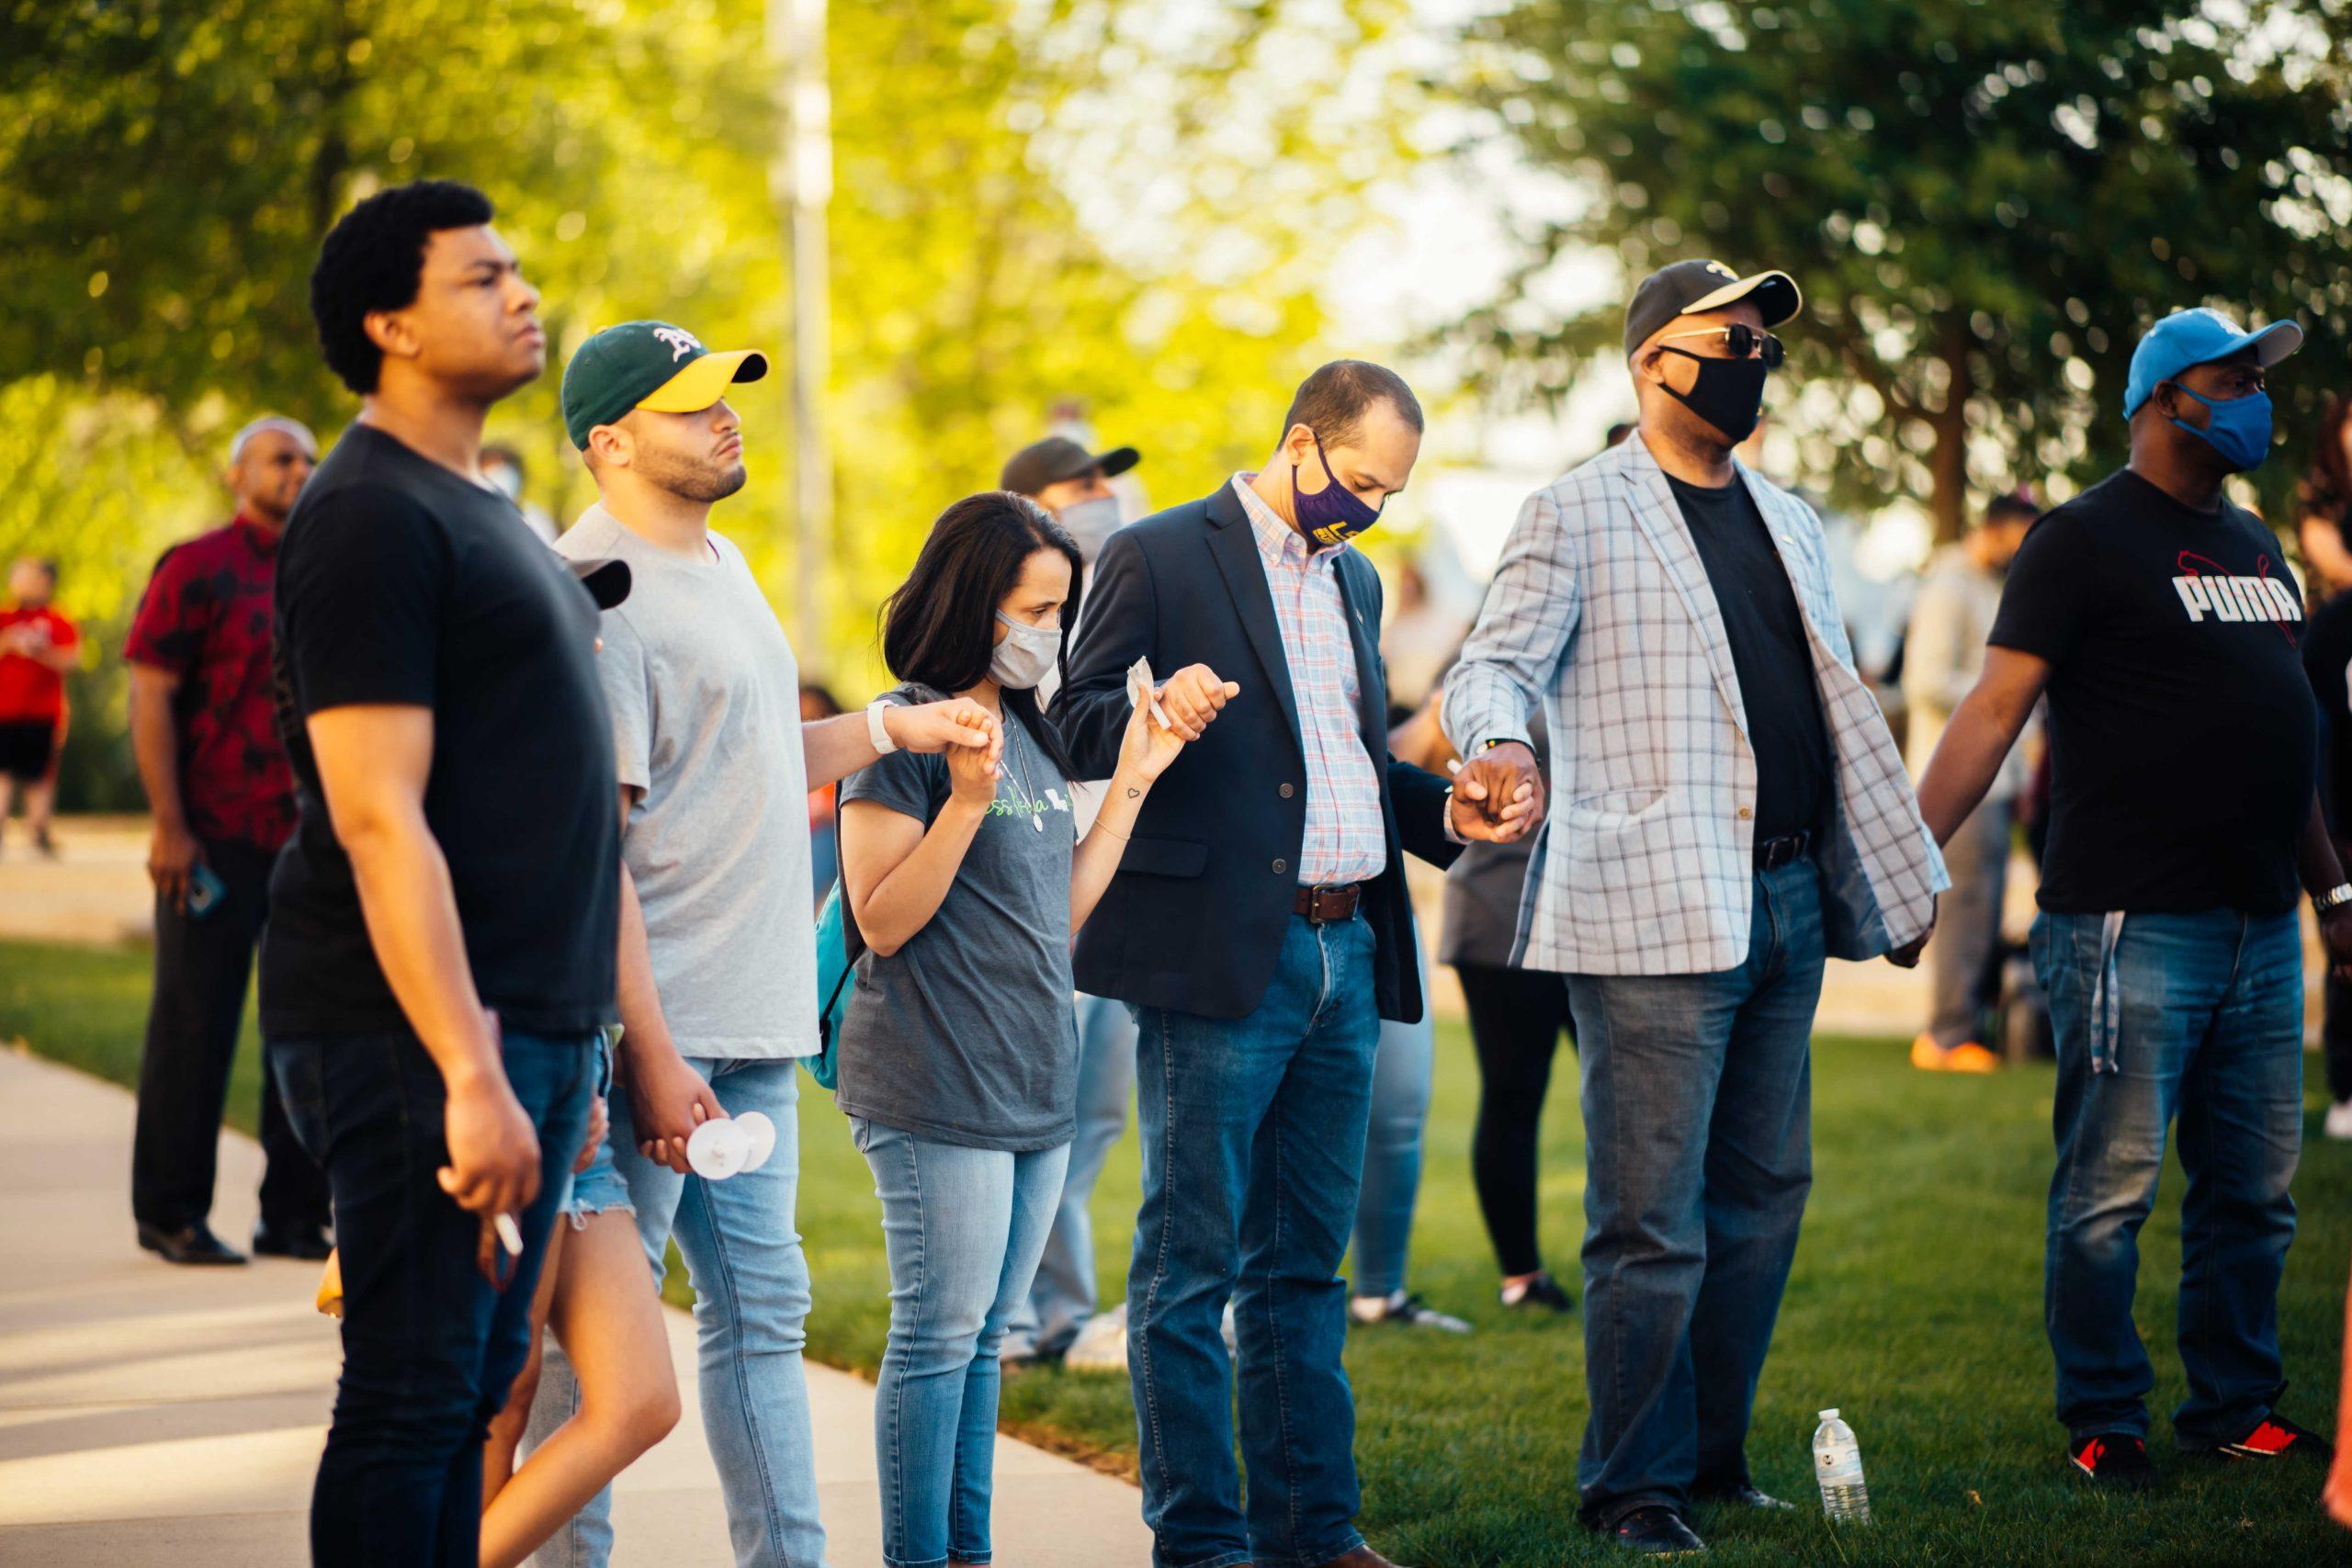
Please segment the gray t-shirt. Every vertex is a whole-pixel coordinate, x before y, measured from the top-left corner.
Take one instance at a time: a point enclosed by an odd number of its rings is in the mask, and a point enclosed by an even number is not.
[[[811,858],[797,661],[783,630],[736,547],[714,534],[706,558],[692,560],[650,545],[594,505],[555,547],[571,558],[617,558],[630,566],[633,585],[625,604],[602,615],[597,666],[613,722],[618,783],[642,791],[626,822],[622,852],[642,906],[657,995],[679,1052],[688,1057],[774,1060],[818,1051]]]
[[[839,1055],[838,1102],[842,1111],[929,1139],[967,1146],[1026,1153],[1069,1143],[1074,1134],[1078,1047],[1072,999],[1069,891],[1075,837],[1069,785],[1018,719],[1007,715],[1004,768],[994,800],[936,913],[894,955],[864,954],[844,1015]],[[950,773],[944,757],[898,751],[849,777],[842,786],[842,802],[870,801],[929,825],[951,795]],[[889,694],[898,701],[934,701],[940,694],[905,686]]]

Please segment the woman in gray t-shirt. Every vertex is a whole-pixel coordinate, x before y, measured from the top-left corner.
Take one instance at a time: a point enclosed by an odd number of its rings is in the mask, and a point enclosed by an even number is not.
[[[882,649],[907,701],[967,696],[997,716],[993,744],[941,756],[893,752],[843,783],[839,820],[843,895],[867,946],[844,1014],[839,1053],[839,1101],[876,1176],[892,1279],[890,1327],[876,1398],[895,1417],[877,1431],[885,1558],[892,1563],[989,1561],[989,1503],[1001,1341],[1009,1317],[1029,1291],[1059,1198],[1073,1130],[1077,1068],[1069,945],[1114,874],[1146,795],[1184,742],[1138,709],[1091,831],[1076,841],[1069,754],[1040,711],[1034,687],[1058,665],[1062,626],[1075,624],[1080,557],[1075,543],[1035,503],[1006,491],[961,500],[937,519],[910,577],[886,605]]]

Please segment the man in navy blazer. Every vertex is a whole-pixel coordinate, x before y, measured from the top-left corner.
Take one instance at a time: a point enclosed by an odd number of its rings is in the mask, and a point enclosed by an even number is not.
[[[1080,934],[1075,958],[1080,989],[1127,1002],[1136,1015],[1144,1193],[1128,1281],[1129,1368],[1138,1417],[1145,1508],[1161,1568],[1385,1563],[1354,1529],[1353,1407],[1344,1372],[1345,1290],[1338,1276],[1357,1201],[1379,1021],[1421,1016],[1402,852],[1447,864],[1465,837],[1517,837],[1533,804],[1453,805],[1444,781],[1388,756],[1377,573],[1349,542],[1408,480],[1423,429],[1419,401],[1392,370],[1339,360],[1302,383],[1266,469],[1114,534],[1102,551],[1053,713],[1084,776],[1110,775],[1129,709],[1128,670],[1139,657],[1167,677],[1159,699],[1190,744],[1148,797],[1116,877]],[[1235,1307],[1249,1509],[1244,1519],[1233,1457],[1232,1377],[1219,1323],[1228,1299]]]

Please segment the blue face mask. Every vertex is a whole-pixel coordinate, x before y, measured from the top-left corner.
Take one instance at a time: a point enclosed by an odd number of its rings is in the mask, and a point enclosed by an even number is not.
[[[2176,381],[2175,388],[2209,408],[2208,425],[2203,430],[2175,418],[2171,423],[2210,443],[2231,465],[2234,471],[2248,471],[2259,467],[2266,458],[2272,438],[2273,406],[2267,393],[2258,391],[2241,398],[2219,401],[2203,397]]]
[[[1315,437],[1317,451],[1328,481],[1326,489],[1313,494],[1300,493],[1297,485],[1298,465],[1294,465],[1293,502],[1298,525],[1311,537],[1323,546],[1336,546],[1369,530],[1380,520],[1380,509],[1371,506],[1338,481],[1321,447],[1319,436]]]

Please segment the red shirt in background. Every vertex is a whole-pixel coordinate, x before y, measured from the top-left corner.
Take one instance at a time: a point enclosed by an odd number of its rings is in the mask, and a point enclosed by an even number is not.
[[[175,672],[182,679],[175,701],[183,800],[191,828],[200,838],[231,840],[274,852],[291,833],[296,820],[292,777],[277,732],[271,657],[272,597],[278,536],[243,517],[174,547],[160,559],[141,603],[125,648],[129,660]]]
[[[27,655],[10,652],[0,655],[0,723],[56,722],[63,716],[65,705],[63,675]],[[70,620],[50,608],[0,609],[0,635],[28,625],[45,626],[51,647],[70,651],[78,646],[78,631]]]

